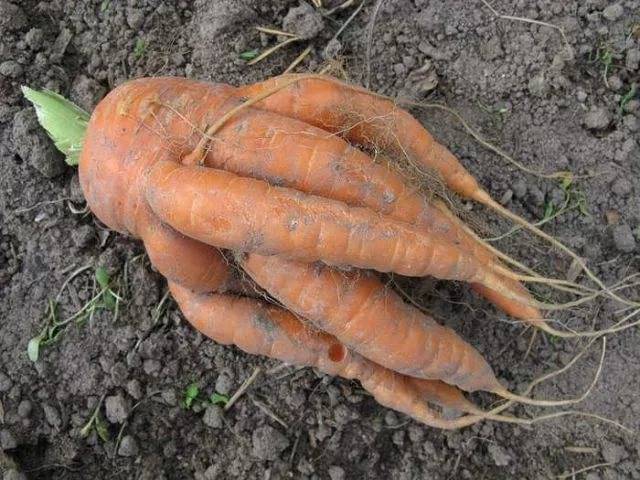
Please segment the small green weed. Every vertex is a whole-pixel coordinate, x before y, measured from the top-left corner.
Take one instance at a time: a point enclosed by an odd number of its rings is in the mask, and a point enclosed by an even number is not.
[[[201,405],[205,406],[210,404],[215,405],[220,405],[224,406],[229,402],[229,398],[225,395],[215,392],[205,399],[201,397],[201,391],[198,383],[193,382],[187,386],[184,392],[182,404],[183,408],[188,410],[192,408],[196,402],[200,402]]]
[[[190,409],[192,406],[194,401],[196,400],[200,393],[199,385],[197,383],[189,384],[185,390],[183,401],[183,407],[186,409]]]
[[[94,294],[92,298],[81,307],[78,311],[64,319],[59,319],[59,300],[62,293],[71,280],[90,268],[88,265],[75,271],[64,283],[55,299],[49,299],[45,313],[44,327],[37,336],[29,340],[27,347],[27,355],[31,361],[36,362],[43,348],[55,342],[72,323],[83,325],[87,320],[91,320],[97,311],[108,310],[113,312],[114,322],[117,318],[120,304],[124,300],[114,291],[113,286],[118,282],[112,282],[107,272],[102,266],[95,269],[95,281],[93,289]],[[97,294],[95,282],[99,287]]]
[[[634,83],[626,94],[621,98],[619,108],[620,114],[623,114],[626,106],[636,95],[637,91],[637,85]]]
[[[259,52],[257,49],[255,49],[251,50],[245,51],[239,54],[239,57],[243,60],[248,61],[252,60],[258,56]]]
[[[104,400],[104,396],[103,396],[96,407],[92,415],[84,427],[80,430],[80,434],[82,437],[86,437],[90,435],[91,431],[95,429],[97,435],[101,438],[103,442],[107,442],[110,440],[110,436],[107,424],[101,416],[100,411],[102,404]]]
[[[133,52],[136,59],[138,59],[142,58],[145,54],[148,46],[145,40],[139,37],[136,41]]]

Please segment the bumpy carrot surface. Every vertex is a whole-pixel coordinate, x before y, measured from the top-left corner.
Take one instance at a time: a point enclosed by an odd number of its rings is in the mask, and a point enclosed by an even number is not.
[[[451,219],[453,214],[447,215],[407,183],[388,161],[376,161],[338,136],[298,120],[281,116],[273,112],[251,109],[230,119],[226,128],[218,133],[210,145],[204,161],[204,165],[267,181],[269,184],[289,187],[308,193],[342,201],[350,205],[367,207],[395,219],[407,222],[423,228],[429,235],[433,232],[445,236],[450,243],[464,248],[468,254],[476,257],[488,269],[499,264],[495,256]],[[536,308],[520,303],[477,283],[474,289],[511,315],[524,320],[543,318]],[[504,278],[504,284],[524,298],[530,297],[527,291],[517,281]]]
[[[383,149],[390,149],[399,154],[408,154],[415,163],[439,174],[447,186],[457,193],[465,197],[475,198],[482,189],[474,178],[448,149],[436,141],[432,136],[415,118],[392,102],[377,96],[364,89],[347,85],[334,78],[316,76],[316,78],[307,78],[277,92],[261,101],[258,105],[269,110],[299,119],[330,132],[339,132],[352,142]],[[248,97],[254,96],[295,79],[297,75],[284,75],[243,87],[239,90]]]
[[[256,282],[270,293],[287,308],[312,321],[318,328],[331,334],[366,357],[391,369],[413,377],[439,379],[468,391],[481,390],[493,391],[498,383],[490,367],[479,353],[450,329],[443,327],[417,309],[405,303],[401,298],[372,275],[361,272],[340,272],[318,264],[307,264],[289,260],[276,256],[263,256],[249,253],[242,261],[243,268]]]
[[[317,331],[299,321],[295,316],[283,309],[251,299],[221,294],[198,294],[170,282],[170,289],[185,315],[195,328],[218,343],[233,344],[251,354],[265,355],[298,365],[312,366],[326,373],[360,381],[362,385],[381,404],[407,414],[428,425],[440,428],[460,428],[482,419],[472,416],[449,420],[443,418],[428,405],[430,401],[449,408],[456,408],[466,412],[477,413],[478,409],[464,398],[459,391],[439,381],[412,379],[382,367],[351,351],[332,336]]]
[[[286,176],[285,150],[293,145],[278,147],[279,135],[272,136],[268,145],[247,142],[246,129],[265,128],[274,115],[246,109],[224,125],[208,140],[211,151],[205,155],[205,166],[183,165],[203,138],[203,132],[231,109],[244,103],[237,88],[173,78],[140,79],[119,87],[101,102],[91,117],[80,162],[80,180],[92,211],[110,227],[142,238],[154,264],[171,281],[172,289],[187,317],[203,332],[224,343],[234,343],[251,353],[262,353],[295,363],[310,365],[360,380],[380,401],[426,422],[439,422],[419,395],[463,403],[450,385],[441,390],[368,361],[331,336],[312,330],[287,312],[244,298],[235,298],[219,293],[229,281],[229,268],[217,248],[260,254],[277,254],[288,259],[361,267],[412,275],[429,275],[478,283],[518,303],[529,304],[528,296],[487,267],[490,256],[459,233],[455,223],[441,221],[442,217],[425,210],[424,201],[395,175],[372,162],[368,157],[325,132],[281,116],[274,126],[288,131],[298,128],[321,136],[294,151],[300,167]],[[422,326],[445,338],[434,342],[433,377],[451,379],[471,390],[478,388],[491,390],[493,374],[476,352],[444,329],[422,319]],[[414,358],[400,358],[402,335],[413,353],[419,352],[417,319],[390,297],[398,317],[393,319],[397,335],[390,363],[408,373]],[[262,165],[236,153],[262,149],[268,152]],[[348,170],[330,173],[330,156],[341,154]],[[375,345],[361,345],[372,357]],[[337,367],[345,358],[359,359],[345,365]],[[357,294],[348,305],[357,309]],[[467,364],[467,355],[475,365],[473,372]],[[327,295],[327,301],[339,301],[335,296]],[[340,311],[335,318],[348,318]],[[452,231],[461,242],[452,241]],[[453,351],[439,347],[451,344]],[[385,363],[383,354],[374,357]],[[447,429],[454,424],[438,424]]]

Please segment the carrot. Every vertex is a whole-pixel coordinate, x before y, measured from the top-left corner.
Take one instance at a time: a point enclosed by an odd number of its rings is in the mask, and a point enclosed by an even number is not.
[[[299,119],[330,132],[339,132],[353,143],[372,146],[384,150],[392,150],[395,154],[410,155],[411,160],[431,171],[438,173],[449,188],[462,196],[481,200],[487,195],[452,153],[436,141],[416,119],[389,100],[376,96],[364,89],[347,85],[331,77],[316,75],[284,75],[242,87],[239,92],[251,98],[297,79],[301,80],[262,99],[257,105],[268,110]]]
[[[279,254],[307,262],[323,261],[336,265],[349,265],[412,276],[432,275],[442,279],[454,279],[483,284],[524,304],[535,303],[529,299],[511,291],[498,276],[483,268],[482,264],[462,249],[448,243],[445,238],[435,235],[426,235],[417,227],[390,219],[365,208],[349,207],[343,203],[319,197],[306,195],[296,190],[274,187],[262,181],[238,176],[225,171],[202,167],[181,166],[173,162],[161,160],[155,163],[149,171],[145,188],[147,202],[159,218],[187,236],[221,248],[269,255]],[[554,307],[535,302],[537,307],[548,308]]]
[[[484,245],[468,234],[448,215],[442,212],[442,206],[435,206],[408,185],[388,162],[376,163],[367,155],[339,137],[295,119],[284,119],[279,115],[268,111],[248,110],[230,119],[211,142],[204,158],[204,165],[263,180],[275,185],[286,186],[308,193],[342,201],[350,205],[367,207],[396,219],[420,226],[427,233],[435,232],[448,238],[451,243],[464,247],[468,253],[486,264],[486,268],[503,269],[495,257]],[[543,316],[536,308],[515,301],[476,283],[474,289],[511,315],[524,320],[539,319]],[[504,284],[524,297],[528,297],[528,292],[515,280],[504,278]]]
[[[543,239],[569,256],[601,290],[578,301],[566,303],[566,307],[586,302],[599,295],[605,295],[632,308],[640,308],[640,303],[626,299],[604,284],[586,264],[582,258],[564,244],[521,217],[502,206],[491,197],[448,149],[436,141],[426,129],[412,116],[389,99],[359,87],[346,84],[332,77],[312,74],[291,74],[272,78],[262,82],[242,87],[239,91],[250,98],[249,103],[320,127],[328,131],[343,134],[349,141],[378,149],[387,150],[396,155],[407,156],[411,163],[420,165],[428,171],[436,172],[448,187],[463,197],[472,199],[488,207]],[[536,276],[530,277],[522,276],[518,279],[553,285],[563,285],[572,282]],[[554,335],[573,336],[554,329],[545,324],[539,325]],[[585,289],[580,285],[572,284],[571,288],[577,293]],[[503,292],[493,291],[494,299]],[[583,332],[588,336],[597,332]],[[613,331],[608,329],[599,333]]]
[[[340,272],[319,264],[311,265],[285,259],[281,257],[250,254],[241,259],[242,268],[258,283],[288,309],[311,321],[316,327],[333,335],[349,347],[371,360],[403,374],[419,378],[438,379],[467,391],[483,390],[494,391],[499,383],[490,367],[480,353],[460,338],[455,332],[438,324],[432,319],[406,303],[392,291],[386,288],[375,276],[360,272]],[[298,281],[291,282],[292,277]]]
[[[220,132],[234,127],[224,123],[238,113],[252,115],[234,87],[167,78],[134,81],[115,90],[99,105],[88,123],[80,160],[80,179],[89,204],[94,212],[111,227],[143,239],[155,264],[173,280],[173,289],[189,287],[200,292],[222,288],[229,278],[228,271],[216,250],[199,244],[243,252],[280,255],[288,259],[353,266],[420,276],[430,274],[443,278],[463,280],[481,284],[499,294],[526,305],[539,305],[523,293],[515,292],[502,276],[486,266],[486,260],[469,252],[465,245],[456,245],[443,233],[426,229],[406,221],[374,210],[308,194],[295,189],[276,187],[262,180],[246,178],[224,170],[186,164],[201,163],[212,140],[206,132]],[[220,307],[214,314],[213,325],[199,324],[199,329],[215,328],[211,335],[255,353],[268,351],[277,357],[305,363],[304,345],[314,346],[314,334],[303,333],[310,329],[281,318],[286,312],[277,310],[277,328],[270,338],[271,328],[251,328],[246,322],[260,322],[264,317],[256,314],[255,304],[246,299],[231,302],[228,296],[217,293],[209,295],[197,294],[199,308],[191,309],[188,301],[184,312],[198,323],[205,307]],[[567,403],[532,400],[512,394],[499,384],[456,376],[455,370],[464,365],[464,356],[451,355],[452,361],[437,359],[445,366],[439,371],[434,363],[432,374],[451,378],[473,390],[475,382],[506,398],[541,405],[555,405]],[[402,380],[402,409],[415,400],[415,380]],[[350,352],[338,341],[326,351],[332,362],[338,362]],[[474,351],[450,335],[445,342],[467,354]],[[373,389],[385,379],[372,372],[373,385],[363,373],[363,383]],[[382,402],[393,402],[386,382],[379,394]],[[475,359],[476,370],[469,369],[470,375],[482,375],[481,360]],[[350,197],[355,204],[365,203],[360,190]],[[302,347],[292,348],[292,338],[306,342]],[[396,358],[398,365],[407,365],[413,360]],[[177,252],[173,259],[165,254],[169,247]],[[224,323],[217,318],[231,318],[238,321]],[[446,331],[427,325],[446,337]],[[402,322],[414,322],[415,318],[409,315]],[[411,411],[416,412],[420,409],[412,403]],[[279,335],[280,329],[288,333],[283,337]]]
[[[440,381],[415,379],[401,375],[374,363],[351,351],[332,336],[317,331],[305,325],[289,312],[274,306],[265,304],[257,300],[221,294],[197,294],[170,281],[170,289],[185,316],[196,329],[208,337],[221,344],[234,344],[247,353],[268,356],[289,363],[314,367],[326,373],[360,381],[363,387],[372,394],[378,403],[406,414],[425,424],[441,429],[455,429],[470,425],[484,419],[485,413],[472,404],[456,389]],[[430,401],[446,408],[452,408],[473,414],[454,419],[445,419],[428,405]],[[518,421],[510,417],[488,416],[497,420]]]

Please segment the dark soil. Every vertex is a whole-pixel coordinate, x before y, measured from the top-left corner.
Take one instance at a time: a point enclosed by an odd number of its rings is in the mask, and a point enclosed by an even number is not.
[[[565,417],[526,427],[486,422],[454,433],[430,429],[377,405],[357,384],[247,355],[233,347],[218,346],[190,329],[170,300],[157,312],[167,286],[150,267],[138,242],[107,230],[89,214],[77,213],[84,205],[74,168],[68,167],[35,123],[35,115],[20,93],[20,85],[54,89],[89,109],[110,89],[128,79],[145,75],[179,75],[243,85],[281,72],[308,44],[314,48],[297,70],[316,70],[327,60],[339,61],[349,79],[385,94],[444,103],[458,111],[487,138],[534,170],[567,170],[582,176],[572,187],[584,194],[583,208],[564,213],[544,227],[579,252],[608,283],[637,272],[640,234],[640,99],[632,90],[640,77],[640,0],[491,1],[498,12],[563,27],[568,45],[556,28],[496,18],[483,2],[460,0],[390,0],[381,2],[367,55],[367,39],[375,2],[369,2],[335,41],[331,39],[359,3],[324,18],[295,1],[221,0],[176,1],[0,0],[0,435],[3,479],[200,478],[385,478],[549,478],[596,464],[607,464],[575,478],[601,479],[640,478],[638,438],[589,417]],[[402,281],[426,297],[437,316],[478,347],[513,388],[521,388],[534,376],[565,364],[583,344],[538,335],[526,357],[530,334],[470,294],[464,286],[414,281]],[[469,137],[453,117],[432,108],[414,112],[507,207],[536,222],[566,198],[558,181],[541,179],[512,167]],[[633,329],[610,337],[602,378],[580,407],[639,429],[640,356],[638,331]],[[95,290],[92,273],[97,265],[105,265],[124,298],[117,317],[103,309],[79,326],[71,322],[54,343],[43,348],[36,363],[27,358],[27,343],[43,329],[46,307],[72,272],[85,264],[92,267],[74,278],[58,300],[61,319],[82,308]],[[595,349],[570,372],[537,389],[536,395],[552,398],[574,396],[588,386],[599,358]],[[565,276],[571,261],[525,235],[504,245],[528,263]],[[285,48],[251,68],[239,54],[272,46],[274,39],[253,30],[256,25],[284,27],[310,39]],[[602,302],[561,317],[583,327],[585,319],[603,327],[620,317],[617,305]],[[200,401],[213,392],[231,395],[258,365],[265,371],[228,413]],[[498,233],[509,228],[475,205],[463,204],[467,214]],[[86,439],[79,434],[98,404],[104,440],[94,428]],[[202,393],[189,410],[182,405],[185,389],[196,381]],[[265,406],[288,426],[275,422],[256,402]],[[517,415],[542,413],[540,409],[518,408]],[[328,9],[342,2],[323,0]]]

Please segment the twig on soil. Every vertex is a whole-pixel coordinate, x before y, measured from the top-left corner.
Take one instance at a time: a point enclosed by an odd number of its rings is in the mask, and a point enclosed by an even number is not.
[[[29,207],[20,208],[13,211],[14,215],[19,215],[33,210],[42,206],[54,204],[63,202],[69,200],[73,200],[69,197],[65,197],[57,199],[39,202]]]
[[[247,62],[247,65],[253,65],[258,63],[274,53],[275,52],[285,46],[291,43],[301,40],[298,36],[294,36],[285,40],[266,50],[262,53],[253,59]]]
[[[596,454],[598,451],[598,449],[594,447],[576,446],[565,446],[564,450],[571,453],[588,454]]]
[[[526,351],[521,361],[525,361],[528,357],[531,352],[536,338],[538,333],[537,329],[533,328],[529,343]]]
[[[261,27],[257,26],[259,27],[255,27],[255,29],[263,33],[280,36],[291,37],[296,37],[296,35],[292,33],[277,29],[268,27]]]
[[[256,367],[250,377],[247,378],[239,388],[232,396],[229,400],[224,407],[224,411],[228,411],[236,402],[246,391],[256,379],[262,370],[260,367]]]
[[[353,4],[355,0],[346,0],[341,4],[325,12],[324,13],[325,16],[329,16],[339,10],[343,10],[343,9],[347,8]]]
[[[296,434],[294,444],[291,453],[289,457],[289,465],[293,465],[293,461],[296,453],[300,438],[300,433],[299,430]]]
[[[352,21],[358,14],[362,9],[366,1],[362,0],[360,4],[344,23],[332,38],[332,40],[333,40],[337,39]]]
[[[599,468],[610,466],[613,464],[610,462],[604,462],[596,464],[577,470],[572,471],[571,473],[567,473],[556,476],[557,480],[562,480],[570,478],[575,478],[576,475]]]
[[[312,49],[312,47],[311,46],[307,46],[300,55],[297,56],[285,70],[283,73],[284,74],[290,73],[295,67],[299,64],[308,56]]]
[[[252,398],[252,403],[268,416],[286,429],[289,429],[288,424],[269,409],[267,405],[260,401]]]
[[[559,31],[564,41],[569,52],[572,52],[571,46],[562,28],[556,25],[550,23],[532,19],[521,17],[506,15],[501,14],[490,5],[487,0],[480,0],[497,18],[505,20],[519,21],[520,22],[533,24],[548,27]]]
[[[368,90],[370,88],[371,66],[371,53],[373,38],[373,33],[378,14],[385,0],[377,0],[373,8],[368,26],[367,25],[366,46],[365,58],[366,60],[366,73],[365,86]]]

